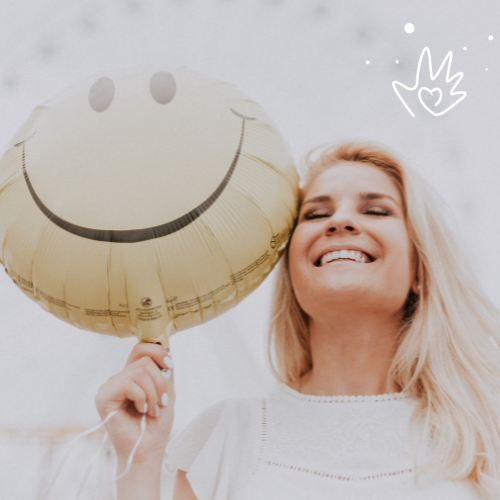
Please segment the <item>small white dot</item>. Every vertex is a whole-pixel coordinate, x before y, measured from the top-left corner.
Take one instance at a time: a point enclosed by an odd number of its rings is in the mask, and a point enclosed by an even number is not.
[[[467,47],[464,47],[463,50],[467,50]]]
[[[366,64],[369,65],[370,63],[369,59],[368,61],[367,59]]]
[[[407,23],[404,28],[407,33],[413,33],[415,29],[415,26],[411,23]]]
[[[399,60],[394,61],[398,64],[399,64]]]
[[[486,71],[488,71],[488,68],[486,68]]]
[[[489,35],[488,38],[489,40],[493,40],[494,37],[491,35]]]

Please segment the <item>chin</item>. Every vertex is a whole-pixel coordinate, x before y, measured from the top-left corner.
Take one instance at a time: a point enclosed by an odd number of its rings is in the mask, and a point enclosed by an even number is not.
[[[299,303],[304,311],[310,315],[323,314],[327,310],[331,310],[336,307],[358,307],[375,301],[379,302],[380,292],[376,289],[362,286],[358,283],[336,283],[321,284],[317,283],[312,287],[305,294],[297,295]]]
[[[330,296],[334,295],[340,298],[344,298],[350,301],[359,297],[359,300],[367,294],[381,293],[376,283],[371,283],[364,279],[355,279],[351,276],[338,276],[336,277],[330,277],[326,280],[316,280],[312,287],[313,293],[319,292]]]

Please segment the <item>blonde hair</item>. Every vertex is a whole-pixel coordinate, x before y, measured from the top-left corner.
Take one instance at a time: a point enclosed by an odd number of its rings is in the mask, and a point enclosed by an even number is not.
[[[402,165],[395,155],[377,143],[350,142],[311,151],[304,162],[308,168],[301,194],[319,174],[341,162],[361,162],[370,164],[387,174],[401,192],[405,207],[408,232],[415,249],[420,295],[409,293],[398,339],[398,348],[390,369],[390,375],[397,384],[412,397],[419,398],[420,402],[411,422],[423,419],[426,438],[435,446],[430,462],[422,466],[416,465],[417,477],[436,468],[448,479],[468,479],[482,497],[491,497],[500,490],[500,318],[498,311],[481,289],[459,246],[446,218],[446,208],[438,195],[418,174]],[[279,381],[288,383],[296,380],[312,368],[312,359],[308,329],[308,318],[296,300],[290,277],[288,248],[278,266],[274,291],[268,342],[268,356],[272,371]],[[319,152],[319,158],[312,160],[312,156]]]

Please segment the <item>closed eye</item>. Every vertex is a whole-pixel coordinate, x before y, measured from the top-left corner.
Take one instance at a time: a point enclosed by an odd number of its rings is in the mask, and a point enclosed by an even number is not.
[[[312,220],[317,218],[328,217],[329,215],[328,213],[316,211],[312,211],[304,214],[304,219],[307,220]]]
[[[374,215],[386,216],[390,215],[390,211],[382,207],[371,207],[364,212],[365,214]]]
[[[366,210],[363,214],[382,216],[386,216],[390,215],[390,211],[380,207],[375,207]],[[317,212],[313,211],[305,214],[303,218],[306,220],[313,220],[319,218],[329,217],[330,214],[322,212]]]

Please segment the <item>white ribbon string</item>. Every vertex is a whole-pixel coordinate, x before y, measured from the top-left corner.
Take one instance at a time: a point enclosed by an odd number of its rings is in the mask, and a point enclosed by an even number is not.
[[[126,405],[116,410],[109,413],[106,417],[104,421],[99,424],[95,426],[82,432],[73,439],[69,444],[63,456],[58,465],[54,476],[48,485],[44,495],[40,496],[42,500],[46,500],[48,497],[63,467],[66,462],[71,451],[75,443],[81,438],[97,430],[103,426],[108,421],[121,409]]]
[[[146,414],[143,414],[142,418],[141,419],[141,433],[128,459],[125,471],[118,477],[114,478],[113,484],[125,476],[129,471],[130,470],[135,453],[142,439],[145,432],[146,426]]]
[[[56,469],[54,476],[46,488],[45,493],[41,496],[41,500],[46,500],[51,492],[53,487],[63,468],[74,445],[79,439],[96,431],[102,427],[115,415],[122,409],[126,407],[127,403],[118,409],[109,413],[101,423],[82,432],[73,439],[69,444],[65,452]],[[125,470],[120,476],[115,478],[112,482],[113,484],[125,476],[129,471],[131,467],[135,453],[144,435],[146,427],[146,414],[143,414],[141,418],[141,425],[140,423],[141,432],[139,437],[136,442],[128,459]],[[75,500],[79,500],[92,469],[100,454],[108,437],[108,433],[106,432],[101,442],[99,449],[93,458],[79,487],[76,495]]]
[[[84,477],[84,478],[79,487],[77,493],[75,497],[75,500],[79,500],[82,492],[95,463],[97,460],[104,446],[106,441],[107,441],[108,433],[106,432],[102,439],[101,444],[97,452],[91,462]]]
[[[45,490],[45,493],[41,495],[40,500],[46,500],[51,492],[55,483],[57,480],[75,444],[79,439],[96,431],[102,427],[115,415],[122,409],[126,407],[128,403],[126,403],[116,410],[109,413],[101,423],[86,430],[77,435],[69,444],[56,469],[56,471],[52,479]],[[94,457],[91,463],[85,478],[78,491],[77,495],[77,499],[83,489],[91,470],[101,451],[107,438],[107,432],[104,437],[98,452]],[[144,431],[143,430],[138,442],[142,439]],[[133,458],[133,453],[129,459],[130,463]],[[134,454],[138,444],[137,442],[133,452]],[[142,422],[141,427],[142,429]]]

